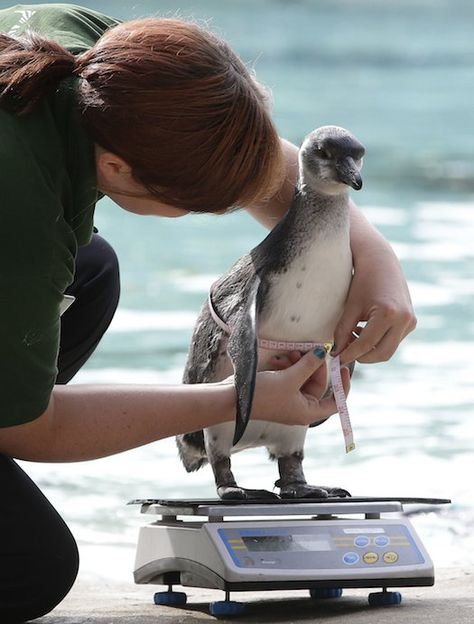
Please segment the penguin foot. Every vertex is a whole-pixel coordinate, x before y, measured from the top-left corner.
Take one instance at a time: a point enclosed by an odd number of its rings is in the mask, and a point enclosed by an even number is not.
[[[320,498],[337,497],[342,498],[351,496],[347,490],[340,488],[323,487],[313,486],[303,483],[289,483],[280,487],[280,494],[281,498],[289,499],[308,498]]]
[[[342,488],[337,488],[325,487],[328,493],[328,496],[331,497],[343,498],[347,498],[353,496],[348,491]]]
[[[327,498],[329,495],[327,490],[321,487],[311,486],[307,484],[297,483],[289,483],[280,487],[280,494],[281,498],[289,499],[310,498]]]
[[[243,488],[235,485],[233,486],[219,486],[217,489],[217,493],[220,498],[224,500],[243,500],[272,499],[279,499],[278,495],[272,492],[265,490],[251,489]]]

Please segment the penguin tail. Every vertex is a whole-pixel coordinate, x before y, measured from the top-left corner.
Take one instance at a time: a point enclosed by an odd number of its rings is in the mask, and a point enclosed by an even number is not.
[[[198,470],[208,462],[205,450],[203,430],[202,431],[186,434],[176,436],[176,440],[179,456],[187,472],[193,472]]]

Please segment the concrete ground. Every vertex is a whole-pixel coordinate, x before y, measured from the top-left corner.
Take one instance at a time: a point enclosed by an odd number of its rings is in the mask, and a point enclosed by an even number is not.
[[[232,599],[247,603],[247,613],[237,618],[219,618],[220,622],[240,621],[244,623],[261,624],[270,623],[281,624],[330,622],[334,624],[344,623],[351,624],[474,624],[474,570],[443,569],[436,572],[436,583],[434,587],[408,588],[399,589],[403,597],[401,605],[386,607],[369,607],[367,600],[369,589],[345,589],[342,598],[320,601],[309,600],[307,591],[252,593],[237,592],[230,595]],[[188,601],[184,608],[157,606],[152,602],[153,592],[165,589],[161,586],[145,586],[109,584],[102,581],[94,583],[79,581],[65,600],[49,615],[34,621],[38,624],[196,624],[217,620],[207,612],[209,601],[223,600],[225,594],[221,591],[187,588]],[[182,591],[181,587],[176,586],[176,591]]]

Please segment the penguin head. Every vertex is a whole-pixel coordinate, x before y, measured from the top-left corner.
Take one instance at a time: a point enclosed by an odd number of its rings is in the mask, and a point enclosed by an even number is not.
[[[304,184],[320,192],[331,194],[339,194],[347,191],[347,185],[358,191],[362,188],[362,179],[360,173],[362,166],[365,148],[349,131],[337,126],[324,126],[311,132],[304,140],[299,152],[299,159],[300,181]]]

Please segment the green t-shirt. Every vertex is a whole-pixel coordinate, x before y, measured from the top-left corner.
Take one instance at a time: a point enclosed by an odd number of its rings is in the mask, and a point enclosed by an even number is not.
[[[9,426],[33,420],[46,410],[57,373],[56,367],[60,332],[59,309],[65,289],[72,283],[78,246],[89,244],[92,233],[94,208],[97,198],[94,147],[82,128],[75,105],[76,78],[63,80],[57,90],[40,102],[30,114],[19,117],[0,109],[0,426]],[[119,22],[91,10],[66,4],[46,4],[42,5],[20,5],[0,11],[0,31],[15,36],[31,30],[56,41],[74,53],[79,53],[91,47],[109,27]]]

